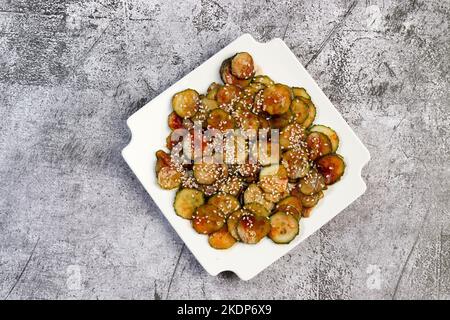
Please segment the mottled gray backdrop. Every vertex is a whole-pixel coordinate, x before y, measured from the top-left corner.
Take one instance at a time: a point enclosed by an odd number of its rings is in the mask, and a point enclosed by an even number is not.
[[[402,299],[407,298],[450,299],[450,140],[450,29],[450,0],[374,1],[280,1],[262,0],[240,1],[165,1],[129,0],[73,1],[51,0],[0,0],[0,298],[12,299],[199,298],[258,298],[338,299],[359,298]],[[131,138],[124,122],[132,113],[243,33],[251,33],[259,42],[282,37],[369,149],[373,158],[363,172],[368,188],[364,195],[308,240],[249,282],[242,282],[231,272],[212,277],[205,272],[169,225],[123,161],[120,152]]]

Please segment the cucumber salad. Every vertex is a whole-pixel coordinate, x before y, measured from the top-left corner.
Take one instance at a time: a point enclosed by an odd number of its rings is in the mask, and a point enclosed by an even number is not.
[[[210,246],[216,249],[229,249],[236,243],[255,244],[267,236],[276,244],[288,244],[300,233],[299,220],[311,216],[313,209],[324,196],[327,187],[339,181],[344,174],[345,164],[343,157],[338,154],[339,138],[335,131],[325,125],[315,124],[316,106],[307,91],[301,87],[292,87],[276,82],[266,75],[256,75],[253,57],[248,52],[240,52],[222,62],[219,73],[224,84],[212,83],[204,95],[193,89],[187,89],[175,94],[172,99],[172,112],[168,117],[168,126],[172,130],[166,142],[167,151],[160,150],[156,152],[156,173],[159,186],[167,190],[177,189],[174,202],[174,210],[179,217],[190,220],[194,230],[200,234],[207,235]]]

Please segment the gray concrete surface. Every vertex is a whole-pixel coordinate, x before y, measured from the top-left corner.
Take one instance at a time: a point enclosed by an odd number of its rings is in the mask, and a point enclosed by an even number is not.
[[[262,0],[240,1],[181,1],[111,0],[92,1],[32,0],[0,0],[0,298],[5,299],[129,299],[203,298],[388,299],[450,299],[450,111],[450,1],[406,1],[280,1]],[[169,225],[122,160],[120,152],[130,138],[124,122],[132,113],[242,33],[250,33],[261,42],[282,36],[372,153],[372,160],[363,173],[369,189],[364,195],[319,232],[251,281],[242,282],[230,272],[212,278],[205,272]]]

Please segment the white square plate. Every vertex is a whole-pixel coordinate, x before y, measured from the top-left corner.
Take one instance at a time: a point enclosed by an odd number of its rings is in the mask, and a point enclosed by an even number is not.
[[[288,47],[281,39],[274,39],[267,43],[259,43],[246,33],[230,44],[136,112],[127,120],[132,136],[130,143],[123,149],[122,154],[128,164],[167,219],[206,271],[214,276],[223,271],[233,271],[243,280],[249,280],[292,249],[328,222],[365,192],[366,186],[361,177],[361,170],[370,158],[369,152]],[[165,140],[170,132],[167,123],[167,117],[171,110],[171,99],[174,94],[187,88],[192,88],[200,92],[205,92],[212,81],[220,82],[219,69],[223,60],[242,50],[250,53],[261,72],[268,75],[277,82],[306,88],[317,108],[317,115],[315,123],[331,126],[338,133],[341,142],[338,151],[346,161],[346,171],[340,182],[328,189],[324,198],[314,210],[311,217],[300,221],[300,235],[288,245],[278,245],[266,238],[256,245],[237,244],[228,250],[216,250],[210,247],[206,236],[198,234],[192,228],[189,221],[176,216],[172,204],[176,192],[161,189],[157,184],[155,172],[155,152],[160,149],[165,149]]]

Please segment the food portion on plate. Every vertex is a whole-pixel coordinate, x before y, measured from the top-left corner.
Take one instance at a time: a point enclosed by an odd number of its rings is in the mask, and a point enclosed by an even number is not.
[[[187,89],[175,94],[172,99],[172,112],[168,117],[168,126],[172,130],[166,142],[168,153],[160,149],[156,154],[156,171],[158,184],[165,190],[177,189],[174,202],[175,213],[182,218],[191,220],[192,226],[197,233],[208,235],[208,243],[215,249],[228,249],[237,242],[256,244],[267,236],[277,244],[288,244],[300,233],[299,220],[310,217],[314,208],[323,197],[327,187],[339,181],[345,172],[345,160],[338,154],[339,138],[336,132],[327,126],[313,123],[316,115],[316,107],[307,91],[300,87],[292,87],[273,81],[268,75],[256,75],[253,57],[248,52],[240,52],[222,62],[220,75],[224,84],[212,83],[205,94],[199,94],[196,90]],[[224,135],[229,139],[232,132],[232,139],[223,140]]]

